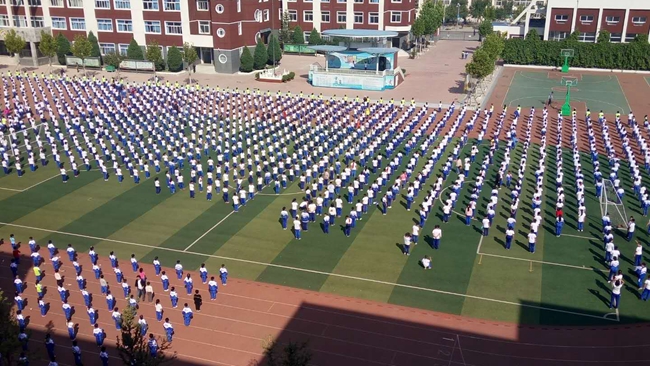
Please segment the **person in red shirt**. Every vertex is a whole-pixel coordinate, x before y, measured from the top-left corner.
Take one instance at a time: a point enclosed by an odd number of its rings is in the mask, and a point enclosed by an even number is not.
[[[20,254],[20,252],[17,248],[13,250],[12,254],[16,264],[19,264]]]
[[[556,209],[556,219],[562,218],[563,216],[563,212],[561,208],[557,208],[559,209]]]

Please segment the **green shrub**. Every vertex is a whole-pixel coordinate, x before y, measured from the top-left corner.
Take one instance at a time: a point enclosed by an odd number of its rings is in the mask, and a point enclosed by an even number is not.
[[[60,65],[66,65],[66,55],[71,55],[71,45],[68,39],[61,33],[59,33],[56,39],[58,45],[57,50],[57,55],[58,61]]]
[[[173,72],[177,72],[183,70],[183,58],[181,53],[179,49],[175,46],[169,49],[167,57],[167,62],[169,70]]]
[[[245,72],[249,72],[253,71],[254,67],[254,62],[253,57],[248,47],[244,47],[244,48],[240,57],[240,71]]]

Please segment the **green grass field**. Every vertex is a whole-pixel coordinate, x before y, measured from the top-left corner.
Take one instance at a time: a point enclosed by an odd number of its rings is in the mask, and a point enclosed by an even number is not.
[[[409,257],[402,255],[399,245],[416,218],[417,210],[407,211],[398,200],[386,216],[373,207],[347,238],[335,225],[327,236],[313,223],[300,241],[294,240],[291,231],[282,231],[278,220],[280,209],[301,196],[296,183],[277,197],[267,188],[237,213],[217,196],[209,203],[201,193],[193,201],[186,190],[171,196],[166,188],[161,195],[155,195],[152,178],[137,185],[128,177],[120,184],[113,178],[105,182],[98,171],[84,172],[64,185],[52,164],[19,178],[14,174],[0,177],[0,236],[6,240],[13,232],[19,241],[26,242],[31,235],[42,245],[51,239],[61,248],[70,242],[81,253],[93,245],[101,256],[115,250],[119,258],[128,258],[133,252],[141,261],[150,262],[157,255],[164,265],[171,266],[179,258],[187,269],[197,269],[203,262],[213,272],[224,262],[233,277],[241,278],[480,318],[531,324],[614,324],[649,320],[647,304],[639,300],[634,277],[628,274],[628,285],[623,294],[620,314],[608,314],[609,286],[604,278],[600,229],[600,208],[591,185],[587,192],[588,221],[585,232],[575,231],[576,213],[570,202],[575,202],[570,151],[564,153],[567,199],[567,222],[563,237],[555,238],[553,225],[555,196],[554,179],[546,182],[544,202],[545,221],[539,235],[537,254],[527,253],[523,228],[531,219],[530,203],[534,181],[534,167],[539,158],[538,147],[532,144],[529,152],[528,167],[518,219],[516,242],[509,252],[503,248],[505,217],[502,207],[509,207],[508,190],[502,189],[497,216],[489,237],[481,238],[478,221],[467,227],[462,216],[455,216],[443,227],[443,238],[440,250],[431,249],[422,239]],[[489,197],[492,177],[502,159],[503,147],[491,167],[478,205],[479,219]],[[620,268],[629,269],[634,246],[617,235],[616,240],[625,258]],[[437,201],[420,237],[425,238],[440,220],[441,204]],[[549,147],[547,164],[550,168],[547,177],[555,177],[555,152]],[[469,184],[464,184],[456,210],[462,212],[463,203],[469,200]],[[433,257],[433,269],[425,272],[418,263],[425,254]],[[628,201],[628,215],[642,216],[638,204]],[[512,157],[511,165],[517,166],[522,153],[520,144]],[[591,163],[585,154],[583,162],[586,178],[591,176]],[[621,168],[623,185],[631,187],[628,169]],[[639,220],[641,240],[648,245],[645,223]],[[489,146],[483,143],[476,161],[481,161]],[[479,163],[473,165],[468,182],[478,173]],[[466,145],[460,155],[468,155],[471,143]],[[415,206],[424,199],[424,193],[416,197]],[[446,182],[456,179],[453,172]],[[418,172],[426,159],[420,159]]]

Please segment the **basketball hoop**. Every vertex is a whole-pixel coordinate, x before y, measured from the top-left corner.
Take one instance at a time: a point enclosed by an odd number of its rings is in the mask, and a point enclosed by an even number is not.
[[[567,74],[569,70],[569,66],[568,59],[574,57],[574,49],[561,49],[560,52],[560,56],[564,58],[564,63],[562,67],[562,72]]]
[[[562,107],[561,112],[562,116],[568,116],[571,114],[570,97],[570,92],[572,87],[576,87],[578,84],[578,78],[570,76],[563,76],[560,81],[561,85],[566,86],[566,95],[565,102]]]

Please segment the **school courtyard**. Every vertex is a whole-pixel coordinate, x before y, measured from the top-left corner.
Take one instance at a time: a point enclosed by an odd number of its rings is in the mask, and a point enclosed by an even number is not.
[[[25,246],[31,236],[43,247],[51,239],[61,251],[70,242],[80,254],[93,246],[102,259],[112,251],[125,263],[133,253],[141,264],[150,264],[157,257],[169,271],[179,259],[187,271],[196,271],[203,262],[214,273],[226,263],[235,288],[225,288],[226,308],[214,307],[214,316],[199,333],[206,339],[229,318],[222,342],[240,338],[248,345],[232,344],[218,349],[203,343],[204,351],[240,354],[223,365],[244,365],[243,359],[261,357],[252,347],[268,334],[281,335],[289,327],[292,333],[345,341],[347,325],[355,336],[346,343],[315,343],[323,363],[401,365],[419,363],[462,364],[540,364],[559,359],[575,365],[597,356],[606,360],[608,352],[624,352],[617,340],[602,352],[588,348],[600,342],[583,333],[573,340],[549,333],[542,335],[525,329],[566,326],[618,328],[650,321],[649,303],[640,300],[633,263],[635,241],[627,242],[623,231],[615,230],[615,242],[622,254],[621,266],[626,280],[619,309],[609,309],[611,285],[607,281],[609,267],[605,264],[600,204],[595,192],[584,114],[588,107],[594,119],[600,110],[606,114],[617,157],[621,159],[620,179],[625,190],[626,215],[637,218],[636,238],[644,245],[644,260],[650,260],[650,237],[641,207],[632,191],[632,180],[613,120],[619,110],[626,124],[628,111],[633,110],[639,122],[649,108],[650,81],[642,76],[628,74],[573,72],[579,84],[571,90],[572,105],[577,111],[577,133],[585,182],[587,218],[584,232],[577,231],[576,191],[571,146],[571,121],[565,118],[561,141],[566,197],[565,224],[561,237],[555,235],[557,109],[561,106],[565,91],[558,72],[505,67],[485,106],[494,105],[496,116],[506,104],[509,109],[503,124],[510,127],[517,104],[524,110],[517,127],[519,142],[511,154],[510,170],[515,174],[524,153],[525,122],[532,106],[536,107],[512,249],[504,249],[505,229],[511,201],[509,188],[499,190],[499,204],[488,236],[481,236],[481,223],[497,169],[504,157],[505,143],[500,144],[487,171],[474,219],[466,226],[464,209],[497,125],[494,116],[485,124],[482,112],[459,157],[468,157],[481,129],[486,132],[449,222],[442,223],[442,206],[458,173],[451,172],[420,234],[418,245],[411,246],[410,257],[402,254],[403,235],[419,222],[418,208],[475,110],[468,112],[410,211],[406,210],[405,193],[401,191],[386,215],[374,204],[347,237],[343,234],[340,217],[328,233],[323,233],[320,216],[297,241],[291,231],[281,229],[280,211],[305,197],[296,180],[278,194],[268,185],[237,211],[218,194],[209,202],[202,191],[192,200],[187,189],[171,195],[164,183],[164,170],[137,184],[126,174],[121,184],[113,176],[105,182],[99,170],[84,171],[64,184],[59,169],[52,164],[30,171],[25,161],[25,175],[0,174],[0,236],[6,244],[11,233]],[[541,111],[552,89],[555,99],[549,114],[546,166],[542,204],[543,219],[534,255],[528,251],[527,239],[539,152]],[[453,90],[457,71],[450,71],[446,84],[418,91],[416,99],[437,107],[437,100],[449,105],[457,96],[440,92]],[[241,334],[246,308],[260,316],[266,313],[290,319],[278,325]],[[607,176],[610,170],[599,124],[594,122],[602,172]],[[415,331],[418,317],[448,333],[436,335]],[[508,348],[508,342],[535,342],[546,337],[557,346]],[[407,151],[405,144],[415,128],[395,148],[405,156],[397,171],[401,171],[417,149]],[[439,250],[430,246],[433,225],[440,225],[443,234]],[[414,317],[395,326],[394,338],[388,338],[390,316],[401,317]],[[358,311],[332,321],[347,303],[357,303]],[[395,90],[395,99],[410,98],[414,91],[406,84]],[[460,110],[459,105],[433,143],[436,147]],[[562,342],[578,347],[572,357],[559,348]],[[420,262],[425,255],[432,258],[432,270],[424,270]],[[153,177],[163,180],[162,194],[155,194]],[[427,160],[428,154],[418,160],[414,173],[421,172]],[[440,113],[424,131],[427,137],[441,117]],[[350,358],[357,347],[363,347],[362,358]],[[195,357],[196,362],[208,364],[209,354]],[[270,289],[281,290],[280,295],[258,295]],[[483,322],[493,328],[475,335]],[[650,175],[643,170],[643,185],[650,185]],[[303,302],[291,299],[292,291],[303,296]],[[384,318],[368,319],[370,312],[381,313]],[[195,334],[185,331],[188,348]],[[191,361],[193,352],[182,350],[181,355]],[[454,323],[464,324],[462,332],[453,330]],[[509,332],[489,339],[500,328]],[[411,349],[405,343],[424,341]],[[249,85],[227,82],[230,88]],[[189,167],[181,171],[189,182]],[[240,309],[242,314],[231,315],[228,310]],[[422,57],[432,57],[436,47]],[[313,92],[307,84],[299,90]],[[344,202],[344,213],[353,207]],[[505,127],[498,137],[505,140]],[[432,107],[422,115],[434,113]],[[642,157],[637,145],[634,153]]]

